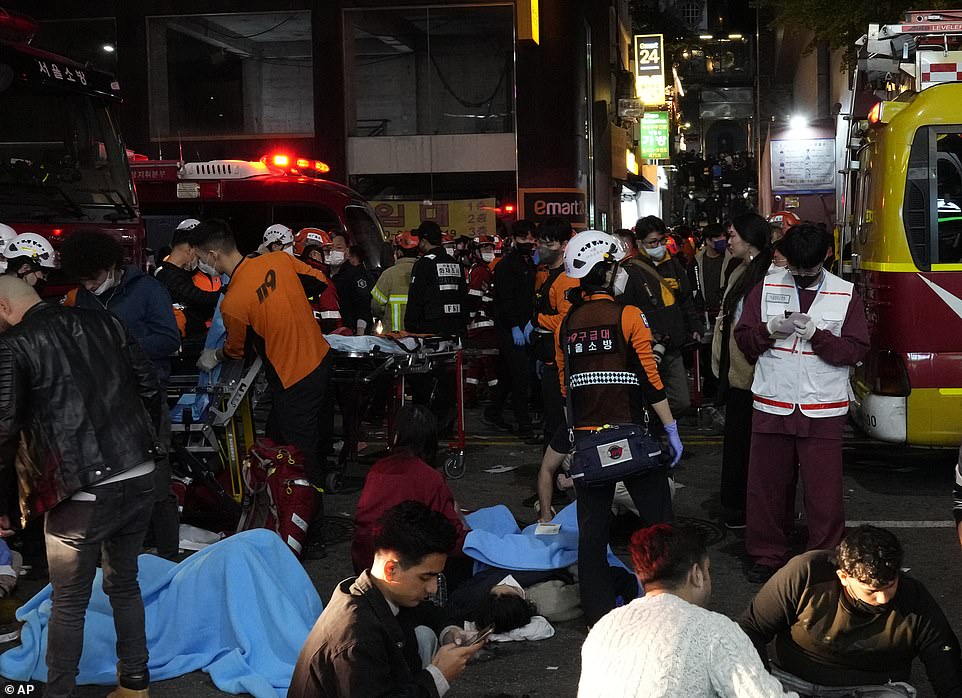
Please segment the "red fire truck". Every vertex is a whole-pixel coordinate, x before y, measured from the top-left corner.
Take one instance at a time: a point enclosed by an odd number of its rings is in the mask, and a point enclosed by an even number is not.
[[[296,231],[307,226],[346,234],[350,242],[364,247],[371,266],[380,265],[384,247],[382,228],[370,205],[352,189],[322,178],[330,169],[324,162],[287,153],[269,153],[259,161],[217,160],[204,162],[152,161],[137,156],[132,164],[149,246],[156,250],[169,243],[177,223],[186,218],[222,218],[230,224],[242,252],[251,252],[260,244],[264,230],[273,223],[282,223]]]
[[[126,150],[111,109],[120,100],[119,85],[111,75],[28,45],[39,25],[30,18],[0,10],[0,193],[0,221],[20,232],[32,231],[48,237],[56,248],[65,235],[78,228],[103,230],[119,237],[132,263],[142,262],[144,231],[139,215]]]

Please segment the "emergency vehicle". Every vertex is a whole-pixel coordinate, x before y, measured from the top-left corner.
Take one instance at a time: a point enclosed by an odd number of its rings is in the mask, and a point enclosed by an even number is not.
[[[865,110],[875,101],[865,120],[854,107],[848,117],[847,156],[839,220],[843,221],[843,259],[865,301],[871,334],[871,351],[852,376],[854,419],[873,438],[901,444],[957,447],[962,437],[962,111],[962,11],[913,11],[899,24],[872,27],[861,43],[859,67],[854,80],[853,105],[861,98]]]
[[[30,18],[0,9],[0,192],[0,221],[20,232],[34,231],[50,239],[56,249],[64,236],[77,229],[96,229],[113,234],[122,242],[130,262],[141,263],[145,230],[137,212],[137,201],[123,141],[112,112],[113,105],[120,102],[120,86],[111,75],[29,45],[39,25]],[[50,284],[58,283],[53,273]]]
[[[331,169],[323,162],[286,153],[269,153],[258,161],[226,160],[191,162],[152,160],[137,155],[132,165],[149,246],[155,250],[169,243],[177,223],[186,218],[222,218],[230,224],[242,253],[252,252],[260,245],[265,229],[273,223],[282,223],[296,232],[303,228],[319,228],[332,234],[345,233],[351,243],[360,245],[366,250],[370,266],[380,265],[385,246],[381,225],[368,203],[352,189],[322,178]]]

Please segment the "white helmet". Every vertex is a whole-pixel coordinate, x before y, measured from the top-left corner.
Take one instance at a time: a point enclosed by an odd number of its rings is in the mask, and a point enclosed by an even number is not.
[[[199,220],[192,218],[188,218],[183,220],[176,226],[176,230],[180,230],[189,231],[196,227],[200,224]]]
[[[265,248],[274,243],[279,243],[284,247],[292,246],[294,242],[294,236],[292,230],[286,226],[280,223],[269,226],[265,231],[263,237],[263,244]]]
[[[0,223],[0,273],[6,272],[7,264],[6,259],[2,257],[2,252],[13,239],[17,236],[17,232],[11,227],[5,224]]]
[[[53,269],[57,267],[55,251],[49,241],[41,235],[31,232],[27,232],[18,235],[4,247],[3,255],[8,261],[21,257],[29,257],[35,263],[44,268]]]
[[[565,273],[572,278],[579,279],[584,277],[600,262],[616,262],[624,258],[626,252],[619,239],[609,234],[596,230],[586,230],[575,235],[567,244],[564,254]]]

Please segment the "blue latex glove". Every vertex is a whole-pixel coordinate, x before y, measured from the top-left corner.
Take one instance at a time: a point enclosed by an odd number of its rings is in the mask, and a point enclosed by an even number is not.
[[[530,336],[534,329],[534,326],[530,320],[524,328],[524,338],[526,343],[530,343]]]
[[[515,346],[520,347],[525,346],[526,342],[525,334],[521,328],[517,326],[512,328],[512,336]]]
[[[672,460],[669,467],[673,468],[680,461],[683,451],[683,446],[678,433],[677,420],[663,427],[668,437],[669,447],[671,452]]]

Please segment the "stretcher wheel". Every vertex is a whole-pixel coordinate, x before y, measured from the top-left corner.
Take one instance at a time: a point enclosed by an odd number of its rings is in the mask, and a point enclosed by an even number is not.
[[[464,454],[464,450],[451,450],[445,458],[443,465],[444,474],[449,479],[459,479],[463,477],[465,473]]]
[[[335,494],[340,491],[342,484],[342,474],[339,472],[331,472],[326,474],[325,479],[325,493]]]

